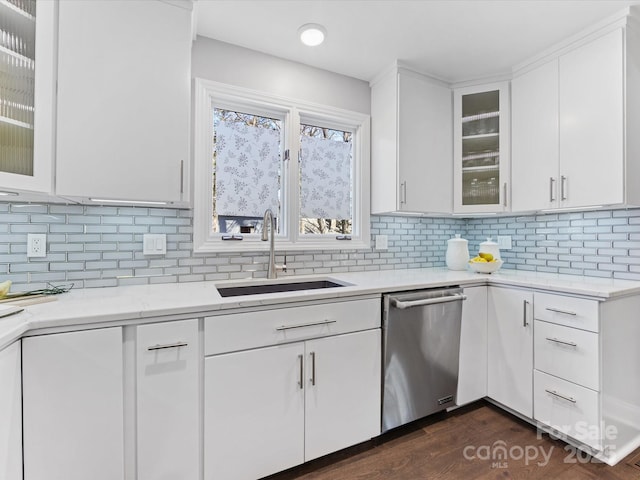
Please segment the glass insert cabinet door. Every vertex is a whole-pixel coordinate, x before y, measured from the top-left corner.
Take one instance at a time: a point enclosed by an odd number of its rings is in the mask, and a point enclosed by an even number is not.
[[[41,191],[46,192],[51,190],[52,127],[53,97],[54,20],[55,2],[39,0],[0,0],[0,188],[15,188],[19,190]]]
[[[509,162],[508,83],[501,83],[456,90],[454,97],[454,159],[455,163],[454,208],[456,212],[500,212],[508,209],[509,179]]]

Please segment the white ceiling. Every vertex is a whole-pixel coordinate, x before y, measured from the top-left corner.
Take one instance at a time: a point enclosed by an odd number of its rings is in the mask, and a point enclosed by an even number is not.
[[[418,71],[430,74],[450,82],[458,82],[494,76],[509,72],[511,68],[562,40],[640,0],[196,0],[197,34],[368,81],[397,60]],[[318,47],[305,47],[297,38],[297,28],[306,23],[321,23],[328,31],[325,43]]]

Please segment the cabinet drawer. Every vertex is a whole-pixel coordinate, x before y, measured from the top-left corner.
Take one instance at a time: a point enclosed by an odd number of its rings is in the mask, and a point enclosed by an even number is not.
[[[534,315],[536,319],[567,326],[574,327],[595,332],[599,332],[599,324],[598,320],[599,312],[599,302],[595,300],[584,299],[560,295],[540,293],[534,293]]]
[[[284,305],[280,308],[207,317],[205,321],[204,349],[207,356],[221,353],[284,343],[318,337],[327,336],[381,327],[381,301],[377,299],[364,299],[303,306],[288,306]]]
[[[601,449],[601,437],[599,419],[599,393],[592,390],[535,370],[534,375],[534,416],[535,420],[588,445],[597,449]]]
[[[545,372],[595,390],[599,390],[599,335],[595,333],[536,320],[534,327],[534,348],[535,368]]]

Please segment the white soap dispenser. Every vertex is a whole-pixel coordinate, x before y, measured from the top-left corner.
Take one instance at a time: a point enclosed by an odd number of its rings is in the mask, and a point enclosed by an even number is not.
[[[447,241],[446,261],[447,267],[451,270],[466,270],[468,265],[469,258],[468,243],[467,239],[460,238],[460,234],[456,234],[455,237]]]

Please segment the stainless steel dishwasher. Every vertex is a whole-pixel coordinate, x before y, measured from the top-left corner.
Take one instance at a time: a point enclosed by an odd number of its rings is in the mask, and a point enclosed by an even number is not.
[[[409,422],[455,405],[458,379],[459,351],[462,308],[462,301],[466,298],[459,286],[384,295],[383,339],[384,361],[383,369],[382,430],[384,432]]]

